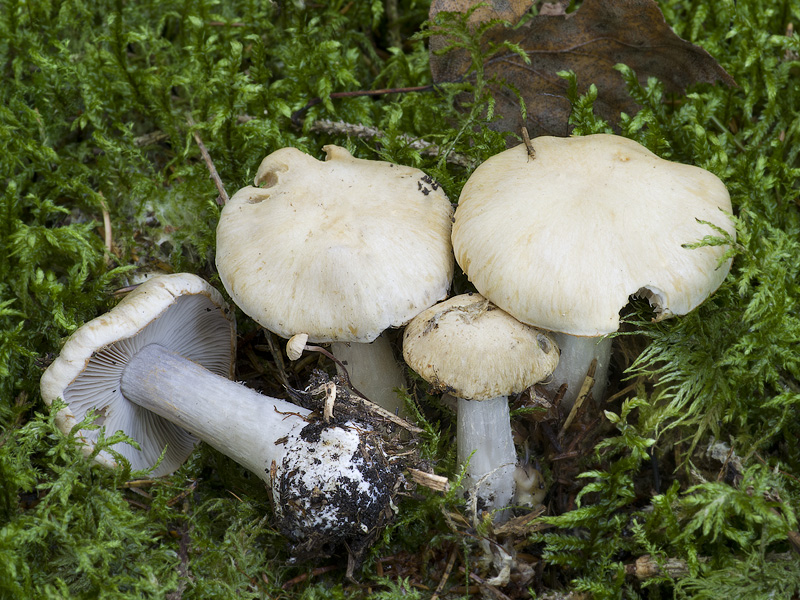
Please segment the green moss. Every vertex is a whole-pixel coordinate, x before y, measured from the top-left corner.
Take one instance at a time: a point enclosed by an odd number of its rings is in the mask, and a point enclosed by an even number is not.
[[[261,157],[288,144],[320,156],[324,143],[343,144],[360,157],[384,158],[425,168],[455,200],[470,170],[446,161],[455,152],[477,164],[503,147],[504,137],[487,127],[492,105],[482,78],[426,92],[332,99],[333,92],[430,84],[425,36],[426,1],[401,0],[399,23],[388,24],[383,2],[142,1],[0,0],[0,182],[0,401],[0,597],[85,598],[347,597],[353,593],[343,567],[284,589],[283,585],[310,567],[290,564],[282,539],[270,526],[268,501],[259,483],[225,458],[204,447],[175,475],[134,491],[124,483],[131,473],[106,471],[85,460],[74,441],[58,432],[38,393],[38,377],[67,334],[113,305],[112,291],[128,283],[131,272],[164,267],[195,272],[214,281],[214,231],[219,211],[217,193],[191,133],[200,134],[229,193],[251,181]],[[667,96],[658,80],[641,87],[628,68],[618,68],[642,111],[622,117],[620,131],[668,159],[699,165],[719,175],[731,193],[737,232],[732,273],[712,298],[686,317],[652,324],[641,309],[628,318],[628,328],[648,341],[625,376],[636,380],[636,391],[605,408],[612,432],[585,458],[577,509],[547,518],[553,528],[530,538],[525,551],[542,556],[549,586],[589,591],[596,597],[756,597],[797,595],[800,581],[788,536],[797,529],[800,468],[800,186],[800,36],[786,36],[787,24],[800,22],[800,2],[666,0],[660,3],[668,23],[683,37],[706,48],[738,82],[739,88],[699,85],[683,97]],[[403,502],[399,521],[374,549],[361,577],[387,597],[430,596],[399,580],[379,579],[374,561],[381,555],[458,546],[468,555],[477,547],[442,514],[464,508],[455,491],[445,497],[423,493]],[[423,455],[447,476],[455,473],[447,412],[420,394],[426,431]],[[676,581],[665,575],[640,583],[625,575],[625,566],[643,554],[685,561],[688,573]],[[704,452],[714,438],[729,444],[743,468],[731,482],[707,472]],[[592,112],[593,90],[580,97],[572,85],[572,124],[578,134],[608,130]],[[385,133],[380,144],[314,128],[322,118],[374,127]],[[471,53],[479,73],[481,50],[458,16],[439,18]],[[664,466],[664,486],[641,493],[655,458]],[[421,137],[444,150],[436,157],[409,148],[404,136]],[[453,110],[453,98],[466,92],[473,100],[464,114]],[[109,253],[103,235],[104,210],[110,219],[114,245]],[[391,30],[400,32],[402,47],[390,46]],[[323,100],[299,113],[316,96]],[[470,285],[459,277],[457,292]]]

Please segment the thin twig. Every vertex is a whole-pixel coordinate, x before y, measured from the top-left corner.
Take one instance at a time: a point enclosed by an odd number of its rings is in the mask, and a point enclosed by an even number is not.
[[[320,119],[312,123],[310,130],[314,132],[323,133],[331,135],[344,135],[361,139],[374,140],[379,140],[386,137],[386,133],[379,129],[374,127],[340,121],[333,121],[326,119]],[[427,141],[407,135],[401,134],[399,138],[411,148],[427,156],[436,156],[441,152],[441,148],[437,145]],[[471,168],[475,162],[463,155],[456,153],[449,153],[446,159],[448,163],[465,168]]]
[[[101,207],[104,227],[104,244],[107,252],[106,255],[106,262],[109,263],[112,261],[113,239],[109,208],[101,191],[98,195]]]
[[[404,419],[387,410],[371,401],[368,397],[353,386],[350,380],[349,374],[343,363],[325,348],[319,346],[306,344],[305,351],[318,352],[335,362],[341,370],[341,375],[344,380],[346,385],[363,406],[374,414],[387,420],[403,428],[412,433],[423,433],[422,429],[413,425]]]
[[[454,546],[445,569],[435,591],[430,600],[438,600],[439,595],[441,594],[448,580],[458,554],[458,546]]]
[[[328,98],[332,99],[382,95],[394,93],[405,93],[433,91],[436,88],[432,85],[419,86],[400,88],[386,88],[374,90],[360,90],[344,92],[334,92],[329,94]],[[310,108],[322,102],[323,98],[317,97],[308,101],[306,105],[292,114],[291,119],[292,123],[297,127],[301,126],[301,118]]]
[[[110,294],[114,297],[121,297],[126,295],[133,291],[141,285],[139,282],[135,284],[116,289]]]
[[[590,365],[586,376],[581,387],[580,391],[572,408],[559,433],[559,437],[561,439],[571,424],[581,406],[588,396],[592,389],[594,384],[594,377],[597,365],[597,359],[594,357]]]
[[[535,159],[536,155],[535,150],[530,139],[528,130],[524,125],[521,130],[523,141],[526,147],[528,155],[528,160]]]
[[[192,133],[210,173],[210,177],[214,182],[216,186],[223,205],[229,201],[229,197],[226,191],[210,156],[203,142],[198,133],[194,129],[196,125],[191,115],[187,115],[187,122],[193,130]]]
[[[155,479],[139,479],[137,480],[130,480],[123,483],[119,487],[124,489],[131,488],[137,488],[146,487],[163,481]]]
[[[603,401],[606,403],[611,403],[617,399],[636,389],[640,382],[637,380],[610,396]]]
[[[449,480],[445,477],[422,471],[417,469],[409,468],[408,471],[411,478],[414,482],[435,491],[444,492],[448,492],[450,489],[450,485]]]
[[[553,526],[536,520],[544,513],[546,509],[543,505],[539,506],[527,514],[512,518],[494,529],[494,533],[498,538],[508,536],[513,536],[519,538],[527,537],[530,533],[551,528]]]
[[[171,507],[181,501],[185,498],[195,490],[198,484],[198,480],[191,480],[189,486],[176,496],[167,501],[167,506]]]
[[[494,586],[489,584],[484,580],[475,574],[469,571],[468,577],[474,581],[480,586],[482,590],[487,591],[499,600],[510,600],[509,596],[508,596],[502,592]],[[467,572],[462,566],[459,570],[463,573]]]
[[[149,493],[138,487],[132,487],[130,488],[129,488],[131,492],[139,495],[150,500],[152,500],[153,496]]]

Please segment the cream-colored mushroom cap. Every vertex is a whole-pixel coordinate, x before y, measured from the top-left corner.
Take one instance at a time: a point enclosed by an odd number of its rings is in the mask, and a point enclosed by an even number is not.
[[[285,148],[268,155],[260,165],[254,184],[238,191],[224,207],[217,229],[217,268],[225,287],[242,310],[266,328],[286,338],[305,332],[312,342],[371,342],[388,327],[402,326],[422,310],[446,296],[454,269],[451,242],[452,206],[438,184],[420,170],[381,161],[357,159],[340,146],[325,146],[327,159],[322,162],[293,148]]]
[[[719,234],[703,220],[735,236],[729,216],[732,209],[726,186],[713,174],[697,167],[663,160],[636,142],[619,136],[601,134],[573,138],[539,137],[532,141],[536,157],[529,156],[524,144],[503,152],[480,164],[464,186],[455,215],[452,238],[456,259],[478,291],[521,321],[553,331],[582,336],[598,336],[618,330],[619,312],[633,294],[645,295],[662,317],[689,313],[720,285],[730,269],[731,259],[720,262],[728,249],[726,245],[691,248],[686,246]]]
[[[521,323],[491,303],[478,293],[457,296],[429,308],[413,319],[404,330],[403,355],[408,365],[434,387],[468,400],[485,400],[522,391],[550,375],[558,364],[559,350],[552,338],[544,332]]]
[[[68,338],[59,355],[43,374],[40,384],[43,399],[49,406],[60,397],[66,404],[55,417],[60,430],[68,433],[93,409],[100,415],[94,423],[104,427],[107,437],[120,430],[138,443],[141,451],[126,443],[115,444],[114,449],[127,459],[134,470],[148,468],[155,464],[166,447],[164,458],[152,475],[157,476],[172,472],[185,461],[197,442],[195,437],[179,427],[126,399],[121,392],[121,380],[128,360],[147,344],[159,344],[221,376],[232,378],[235,352],[235,326],[232,313],[220,293],[196,275],[182,273],[153,277],[139,286],[110,311],[83,325]],[[100,430],[80,430],[86,455],[93,453]],[[95,459],[104,466],[117,467],[112,454],[102,451]]]

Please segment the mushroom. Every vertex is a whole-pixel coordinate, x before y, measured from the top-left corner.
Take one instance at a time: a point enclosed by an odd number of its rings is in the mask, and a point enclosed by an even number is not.
[[[437,389],[449,392],[457,397],[457,451],[459,464],[468,464],[466,473],[468,484],[489,509],[502,509],[511,503],[515,490],[515,468],[517,462],[510,422],[508,396],[522,391],[550,375],[557,365],[559,353],[557,346],[548,334],[521,323],[480,295],[474,293],[457,296],[423,311],[408,324],[405,331],[403,347],[404,358],[411,368]]]
[[[554,332],[562,357],[551,382],[554,389],[567,382],[566,406],[573,404],[592,360],[597,359],[593,397],[603,397],[612,335],[619,328],[619,313],[633,295],[646,298],[656,311],[657,320],[690,312],[719,286],[732,266],[724,245],[688,247],[718,229],[736,235],[728,214],[732,209],[727,189],[715,175],[698,167],[663,160],[634,141],[616,135],[599,134],[573,138],[541,137],[533,139],[534,158],[523,144],[493,156],[476,169],[463,188],[455,215],[452,237],[456,260],[480,293],[524,323]]]
[[[393,388],[405,386],[403,372],[382,332],[392,327],[401,327],[421,311],[447,296],[454,265],[450,240],[452,206],[438,184],[420,170],[387,162],[357,159],[342,147],[325,145],[326,161],[320,161],[294,148],[279,149],[262,160],[254,184],[238,191],[223,208],[217,229],[217,268],[225,288],[240,308],[265,328],[290,340],[287,355],[296,360],[308,341],[316,343],[333,342],[332,353],[346,363],[352,384],[372,400],[394,413],[402,405]]]
[[[355,546],[376,532],[391,513],[393,493],[403,475],[385,458],[380,441],[370,434],[368,426],[350,421],[338,424],[309,421],[309,410],[280,399],[268,397],[228,379],[232,375],[235,332],[229,309],[218,292],[193,274],[158,275],[140,285],[111,311],[80,327],[66,342],[61,353],[43,374],[41,381],[42,397],[49,406],[60,397],[66,405],[56,415],[61,429],[68,434],[92,409],[101,415],[99,422],[107,432],[122,431],[139,444],[141,450],[120,442],[112,448],[130,462],[133,469],[153,468],[163,451],[165,458],[154,471],[154,476],[173,472],[186,458],[199,438],[250,470],[270,486],[283,532],[310,552],[343,541]],[[98,431],[80,430],[87,455],[93,453]],[[95,458],[105,466],[117,466],[112,454],[103,451]]]
[[[539,470],[528,464],[517,466],[514,475],[516,486],[514,498],[514,503],[522,506],[533,507],[541,504],[546,495],[547,491],[543,476]]]
[[[159,344],[200,366],[213,377],[229,378],[233,376],[236,331],[232,315],[218,292],[201,279],[191,275],[160,275],[148,279],[122,300],[112,311],[85,324],[72,334],[53,363],[47,368],[41,379],[41,393],[48,406],[60,397],[67,404],[56,414],[56,424],[67,435],[93,410],[98,415],[94,422],[110,433],[122,431],[139,445],[140,449],[125,443],[114,444],[113,450],[126,459],[134,471],[153,467],[166,447],[164,458],[152,474],[158,476],[170,473],[183,464],[198,442],[195,436],[160,416],[129,401],[123,393],[121,381],[127,365],[140,350],[151,344]],[[100,429],[83,429],[79,432],[86,456],[93,454]],[[94,459],[111,469],[119,466],[111,453],[102,450]]]

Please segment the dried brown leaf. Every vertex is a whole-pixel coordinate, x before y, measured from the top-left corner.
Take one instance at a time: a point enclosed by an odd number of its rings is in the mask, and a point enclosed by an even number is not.
[[[480,3],[484,5],[476,9],[470,17],[470,23],[477,24],[486,22],[492,19],[500,19],[515,23],[533,6],[533,0],[493,0],[489,2],[482,0],[480,2],[467,0],[433,0],[429,12],[429,18],[433,19],[439,12],[456,12],[465,13],[473,6]]]
[[[432,0],[428,15],[431,21],[441,12],[464,13],[477,4],[484,4],[473,11],[468,20],[471,30],[475,30],[480,25],[494,19],[504,20],[510,23],[517,23],[533,4],[533,0],[493,0],[489,2],[482,0]],[[465,74],[470,65],[470,58],[465,51],[451,51],[444,55],[437,55],[449,42],[445,36],[438,35],[430,38],[430,59],[432,75],[435,82],[453,81]],[[498,26],[488,34],[489,38],[495,38],[503,36],[505,28]]]
[[[506,83],[493,85],[492,92],[497,104],[495,110],[501,118],[492,125],[496,130],[519,132],[524,124],[532,135],[568,135],[569,102],[566,96],[567,82],[556,74],[560,71],[570,70],[576,73],[580,92],[584,93],[591,83],[596,84],[599,94],[594,106],[597,115],[613,123],[618,120],[620,112],[634,114],[639,107],[629,94],[621,74],[612,67],[622,62],[633,69],[643,85],[650,76],[659,78],[669,92],[682,94],[692,84],[721,82],[736,87],[735,81],[707,51],[678,37],[667,24],[657,4],[652,0],[585,0],[578,10],[567,14],[559,9],[563,2],[536,16],[519,28],[513,29],[498,26],[488,31],[482,40],[484,44],[499,44],[506,40],[522,47],[531,61],[529,65],[517,54],[507,51],[491,56],[484,65],[486,76]],[[432,37],[430,62],[433,79],[436,83],[459,80],[466,74],[470,62],[466,50],[452,50],[444,54],[436,54],[449,43],[444,35]],[[515,24],[530,7],[531,1],[495,0],[489,6],[478,9],[470,18],[471,28],[499,17]],[[431,18],[443,11],[466,12],[477,0],[433,0],[430,13]],[[517,96],[507,86],[515,87],[524,99],[528,114],[527,121],[522,120]]]

